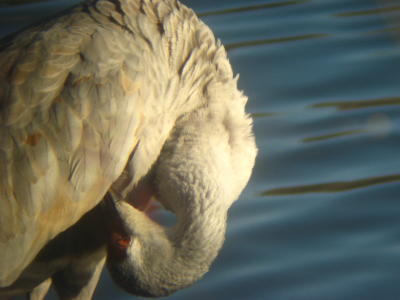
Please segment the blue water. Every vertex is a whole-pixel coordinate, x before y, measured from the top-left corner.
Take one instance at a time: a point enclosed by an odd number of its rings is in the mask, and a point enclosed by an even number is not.
[[[396,300],[400,298],[400,53],[400,1],[380,0],[297,0],[291,1],[207,0],[187,0],[183,3],[193,8],[212,29],[228,48],[230,58],[236,72],[240,73],[240,86],[249,96],[248,111],[253,114],[259,153],[253,177],[241,198],[230,211],[229,228],[224,248],[211,270],[199,283],[168,298],[173,299],[242,300],[246,299],[299,300]],[[1,33],[6,33],[56,12],[77,1],[54,1],[0,8]],[[132,299],[132,297],[118,290],[105,274],[93,299]]]

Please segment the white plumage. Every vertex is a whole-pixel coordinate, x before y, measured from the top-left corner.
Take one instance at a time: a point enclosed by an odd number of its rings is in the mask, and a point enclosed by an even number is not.
[[[239,91],[224,49],[192,11],[174,0],[91,0],[56,19],[26,30],[5,41],[0,58],[0,296],[32,290],[45,279],[52,278],[60,295],[66,299],[90,299],[106,254],[106,245],[108,240],[108,265],[117,283],[130,292],[143,295],[166,295],[195,281],[205,273],[221,247],[225,230],[226,212],[245,186],[251,173],[256,153],[250,118],[244,112],[246,97]],[[160,202],[177,215],[177,225],[168,233],[140,211],[125,203],[135,201],[135,192],[140,184],[148,186]],[[113,239],[108,237],[117,231],[128,240],[122,260],[114,256]],[[76,280],[81,275],[79,269],[85,272],[84,280]],[[93,240],[84,238],[85,234],[92,235]]]

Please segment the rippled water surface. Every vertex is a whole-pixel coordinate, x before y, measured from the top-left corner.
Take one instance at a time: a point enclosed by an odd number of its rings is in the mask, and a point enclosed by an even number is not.
[[[248,110],[254,115],[257,140],[260,151],[252,180],[240,199],[231,210],[226,244],[211,271],[197,284],[167,299],[211,299],[338,300],[400,299],[400,84],[400,1],[380,0],[300,0],[289,1],[209,0],[185,0],[185,4],[192,7],[213,30],[226,46],[235,69],[241,75],[240,86],[249,96]],[[58,11],[78,1],[53,1],[0,7],[1,30],[3,35]],[[95,299],[127,299],[132,298],[120,291],[105,277],[96,292]]]

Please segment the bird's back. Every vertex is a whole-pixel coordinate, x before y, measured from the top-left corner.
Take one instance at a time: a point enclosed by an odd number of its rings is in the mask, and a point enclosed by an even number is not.
[[[195,15],[191,10],[172,0],[91,0],[69,13],[49,22],[29,29],[8,40],[0,56],[0,287],[10,286],[46,243],[78,221],[84,214],[99,203],[107,191],[113,189],[123,194],[128,192],[137,181],[150,170],[178,119],[187,113],[220,101],[226,101],[221,105],[229,108],[233,100],[242,108],[246,100],[236,88],[236,83],[224,49],[211,32]]]
[[[30,262],[47,241],[76,222],[84,213],[94,207],[121,173],[136,142],[135,136],[137,125],[134,108],[137,92],[133,79],[134,69],[122,67],[127,55],[119,49],[127,46],[123,31],[99,25],[97,20],[78,8],[74,13],[16,36],[0,56],[1,111],[0,116],[0,286],[6,286],[12,283],[25,266]],[[118,40],[120,44],[118,49],[108,42]]]

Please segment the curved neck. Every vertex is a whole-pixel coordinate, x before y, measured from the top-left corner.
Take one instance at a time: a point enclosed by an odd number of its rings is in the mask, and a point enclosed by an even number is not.
[[[207,254],[212,255],[216,255],[219,248],[222,246],[224,239],[226,227],[226,209],[221,209],[217,203],[217,201],[211,201],[214,199],[211,199],[205,203],[203,202],[197,203],[195,200],[187,201],[193,204],[191,205],[184,206],[184,210],[176,211],[177,223],[170,233],[170,239],[174,244],[177,249],[183,247],[184,249],[189,248],[196,249],[199,251],[193,253],[203,258],[207,258]]]
[[[216,256],[223,243],[226,229],[226,210],[219,208],[216,204],[210,201],[207,203],[200,203],[177,213],[177,223],[170,233],[170,239],[174,246],[176,258],[183,258],[195,266],[205,264],[208,268],[211,262]],[[187,251],[191,249],[193,251]]]
[[[116,208],[126,231],[130,238],[130,245],[123,260],[118,257],[109,256],[108,265],[111,275],[120,286],[129,292],[144,296],[165,296],[194,283],[207,272],[223,243],[226,227],[226,210],[221,211],[217,206],[211,204],[206,207],[198,206],[193,210],[189,209],[177,213],[177,224],[168,231],[153,221],[142,212],[134,208],[126,202],[116,202]]]

